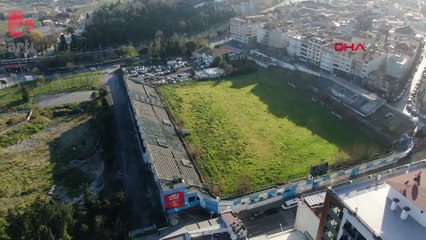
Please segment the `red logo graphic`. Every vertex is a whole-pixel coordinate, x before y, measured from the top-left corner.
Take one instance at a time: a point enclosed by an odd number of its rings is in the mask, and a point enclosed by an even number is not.
[[[20,11],[14,11],[8,13],[8,33],[10,37],[20,37],[24,36],[24,30],[29,33],[30,32],[34,29],[34,19],[24,19],[24,13]],[[18,31],[15,29],[19,29]]]
[[[172,209],[184,206],[184,192],[178,192],[170,194],[164,196],[165,208],[168,209]]]
[[[355,47],[354,43],[350,44],[352,45],[348,45],[344,43],[335,43],[334,47],[335,51],[347,51],[347,49],[351,49],[352,51],[356,51],[360,48],[363,50],[361,51],[365,51],[365,49],[363,45],[361,44],[359,44]]]

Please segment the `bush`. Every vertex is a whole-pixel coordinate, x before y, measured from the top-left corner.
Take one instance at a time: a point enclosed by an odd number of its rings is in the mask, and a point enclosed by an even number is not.
[[[39,85],[40,86],[45,84],[46,82],[46,80],[44,76],[40,75],[41,76],[38,76],[36,80],[38,86]]]
[[[21,88],[22,100],[26,103],[28,103],[30,99],[30,95],[29,91],[27,87],[23,87]]]

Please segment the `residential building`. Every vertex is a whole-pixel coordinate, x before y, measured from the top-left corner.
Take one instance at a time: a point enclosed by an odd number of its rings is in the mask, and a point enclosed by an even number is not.
[[[288,39],[288,53],[297,59],[304,62],[308,62],[315,65],[319,67],[321,62],[321,53],[323,48],[330,45],[330,42],[325,39],[320,37],[310,36],[302,36],[299,35],[295,36],[290,36]]]
[[[405,26],[410,26],[419,31],[426,31],[426,21],[420,13],[413,13],[409,12],[411,13],[406,13],[404,16],[404,22]]]
[[[408,64],[407,64],[409,61],[408,57],[405,57],[401,55],[391,55],[387,57],[387,60],[385,70],[385,74],[386,74],[393,77],[398,79],[402,77],[404,73],[408,70]]]
[[[426,231],[426,213],[426,196],[425,192],[426,178],[421,176],[426,169],[422,169],[390,178],[380,183],[380,174],[377,178],[370,181],[352,184],[331,190],[327,192],[322,211],[316,240],[329,239],[335,239],[344,240],[348,239],[361,240],[398,240],[402,239],[411,240],[415,240],[424,238]]]
[[[232,39],[233,39],[239,42],[247,44],[255,40],[257,36],[257,32],[260,27],[264,24],[264,20],[263,22],[264,16],[262,15],[255,15],[257,16],[240,17],[236,17],[231,19],[230,22],[230,31]]]
[[[287,46],[288,42],[287,35],[287,29],[284,27],[280,25],[274,24],[267,24],[258,30],[257,35],[257,42],[263,45],[274,48],[281,49]]]

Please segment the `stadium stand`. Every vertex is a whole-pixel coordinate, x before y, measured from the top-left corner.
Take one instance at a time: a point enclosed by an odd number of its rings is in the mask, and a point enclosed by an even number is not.
[[[331,97],[337,101],[342,103],[350,108],[357,113],[363,117],[366,117],[373,113],[387,102],[385,100],[349,82],[342,80],[337,81],[328,79],[323,77],[320,77],[315,85],[318,89],[327,93]]]
[[[190,186],[197,187],[203,187],[199,173],[193,164],[181,140],[178,135],[165,107],[156,89],[149,85],[137,80],[138,79],[133,77],[125,79],[129,95],[131,105],[135,115],[135,119],[139,134],[145,148],[145,153],[148,157],[147,161],[152,164],[152,168],[159,180],[159,185],[169,188],[171,183],[179,179],[179,184],[184,183]]]

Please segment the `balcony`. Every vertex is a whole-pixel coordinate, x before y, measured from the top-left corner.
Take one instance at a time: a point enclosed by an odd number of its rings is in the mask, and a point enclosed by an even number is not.
[[[338,224],[340,224],[342,219],[341,218],[342,213],[341,212],[340,216],[333,211],[334,210],[329,209],[328,211],[328,215],[330,216],[338,222]]]

